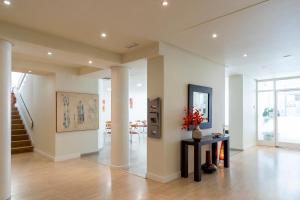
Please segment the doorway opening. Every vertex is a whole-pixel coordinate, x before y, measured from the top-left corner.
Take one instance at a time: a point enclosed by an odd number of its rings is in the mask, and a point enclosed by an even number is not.
[[[147,59],[143,59],[128,64],[129,70],[129,97],[128,101],[129,117],[129,128],[128,132],[129,136],[129,168],[125,170],[131,173],[145,178],[147,169]],[[100,123],[98,141],[99,152],[96,154],[85,156],[86,159],[89,159],[105,165],[111,165],[111,139],[112,133],[111,129],[112,125],[111,116],[111,92],[112,90],[110,78],[99,79],[99,83]]]

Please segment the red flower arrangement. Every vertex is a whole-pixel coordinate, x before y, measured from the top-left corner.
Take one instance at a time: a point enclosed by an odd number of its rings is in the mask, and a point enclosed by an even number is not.
[[[182,129],[185,130],[189,130],[190,125],[193,125],[195,127],[201,124],[207,118],[203,117],[203,115],[200,110],[196,109],[191,109],[191,111],[188,111],[186,108],[185,110],[185,117],[184,115],[183,120]]]

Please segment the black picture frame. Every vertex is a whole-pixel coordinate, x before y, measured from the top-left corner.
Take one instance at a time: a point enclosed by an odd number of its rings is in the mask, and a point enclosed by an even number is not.
[[[188,112],[191,112],[193,109],[194,102],[193,101],[193,96],[194,92],[205,93],[209,94],[208,95],[208,122],[201,123],[200,128],[201,129],[208,129],[212,128],[212,88],[198,85],[188,84]],[[189,130],[193,130],[194,129],[194,125],[190,125]]]

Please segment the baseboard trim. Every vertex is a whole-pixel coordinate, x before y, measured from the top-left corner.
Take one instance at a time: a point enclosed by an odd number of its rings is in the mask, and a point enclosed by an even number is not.
[[[50,155],[43,151],[36,148],[34,148],[34,152],[35,152],[45,157],[50,160],[54,161],[55,160],[53,156]]]
[[[59,162],[68,160],[77,159],[81,157],[81,154],[77,153],[72,153],[74,154],[68,154],[60,156],[56,156],[54,159],[55,162]]]
[[[167,183],[176,179],[180,178],[180,172],[179,172],[166,176],[162,176],[152,173],[147,173],[146,178],[162,183]]]
[[[98,154],[99,153],[99,149],[98,151],[94,151],[81,154],[81,156],[87,156],[95,154]]]
[[[237,151],[243,151],[243,149],[237,148],[230,148],[230,150]]]
[[[119,165],[114,165],[110,164],[109,166],[112,168],[117,169],[125,169],[125,170],[129,169],[130,165],[129,167],[129,164],[125,165],[121,165],[117,166]]]
[[[245,146],[243,150],[247,150],[257,145],[255,144],[249,144],[251,145],[247,145],[246,148]]]

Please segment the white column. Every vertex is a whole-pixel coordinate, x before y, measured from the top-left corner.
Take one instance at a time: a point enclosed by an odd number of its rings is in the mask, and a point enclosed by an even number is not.
[[[0,200],[5,200],[10,198],[11,194],[11,96],[10,98],[11,80],[12,46],[10,42],[0,39]]]
[[[112,80],[111,113],[112,122],[111,149],[111,165],[115,167],[120,167],[125,168],[129,167],[129,117],[129,73],[128,68],[124,67],[112,67]]]

